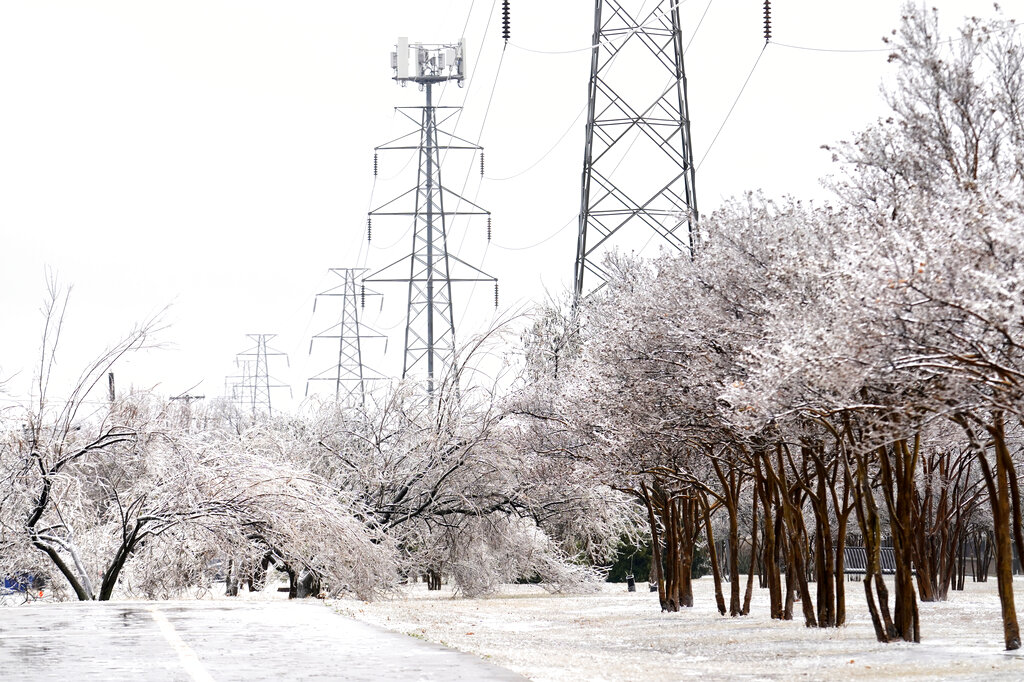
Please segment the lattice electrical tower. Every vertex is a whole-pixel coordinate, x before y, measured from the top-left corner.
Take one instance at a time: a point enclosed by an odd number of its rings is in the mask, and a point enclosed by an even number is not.
[[[635,17],[629,11],[641,12],[639,0],[596,0],[593,44],[577,250],[574,272],[574,300],[599,289],[609,279],[601,258],[612,249],[636,244],[636,238],[656,235],[676,249],[692,254],[697,213],[694,170],[678,0],[661,0],[648,15]],[[587,273],[598,281],[583,285]]]
[[[268,342],[277,336],[273,334],[250,334],[246,336],[257,344],[251,348],[236,355],[236,364],[241,370],[240,376],[228,377],[226,383],[227,397],[242,409],[251,409],[253,417],[263,414],[270,416],[272,412],[271,394],[274,389],[285,388],[292,389],[286,384],[280,383],[269,374],[269,357],[283,356],[287,363],[287,354],[269,347]]]
[[[365,382],[381,378],[379,374],[363,365],[362,341],[366,339],[378,339],[386,337],[362,325],[359,318],[359,313],[367,295],[380,295],[375,292],[369,292],[356,281],[365,270],[350,268],[333,268],[329,271],[342,279],[341,283],[317,295],[314,301],[314,314],[316,310],[316,302],[323,298],[336,297],[341,299],[340,312],[338,322],[322,332],[312,337],[310,344],[310,354],[315,340],[332,340],[337,342],[337,363],[308,379],[306,391],[308,396],[310,382],[326,381],[333,384],[334,397],[337,401],[350,405],[365,405]]]
[[[408,306],[405,336],[405,352],[402,377],[426,370],[427,392],[433,393],[435,379],[452,360],[455,352],[455,325],[452,307],[452,284],[460,282],[490,282],[494,284],[497,305],[497,279],[460,259],[447,249],[447,228],[449,219],[458,216],[489,216],[489,212],[444,186],[441,175],[442,152],[483,150],[477,145],[440,128],[458,113],[459,108],[434,106],[433,85],[453,80],[461,85],[466,73],[464,43],[435,45],[410,44],[406,38],[400,38],[391,59],[396,81],[403,85],[416,82],[427,95],[424,107],[402,107],[395,109],[418,126],[417,130],[378,147],[376,151],[407,150],[418,154],[418,180],[416,186],[369,212],[368,229],[374,216],[405,216],[413,219],[413,243],[411,253],[367,276],[365,282],[408,284]],[[408,276],[397,275],[402,265],[408,266]],[[410,115],[410,110],[418,110],[419,116]]]

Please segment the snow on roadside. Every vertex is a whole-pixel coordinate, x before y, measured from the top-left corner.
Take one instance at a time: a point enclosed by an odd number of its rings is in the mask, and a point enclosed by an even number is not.
[[[695,607],[676,614],[661,613],[656,594],[645,592],[628,593],[622,584],[606,584],[594,594],[552,595],[534,585],[510,585],[492,597],[472,599],[455,598],[446,585],[443,591],[430,593],[422,583],[406,586],[397,598],[370,603],[344,598],[331,603],[339,613],[392,630],[476,654],[535,680],[673,680],[711,676],[715,679],[873,679],[884,678],[949,679],[1024,679],[1024,654],[1004,653],[995,580],[984,583],[968,583],[965,592],[953,592],[946,603],[921,603],[922,644],[877,644],[859,582],[847,582],[848,627],[820,630],[803,628],[797,604],[797,621],[783,622],[768,619],[767,591],[755,589],[751,616],[742,618],[721,617],[715,608],[712,583],[709,579],[694,582]]]

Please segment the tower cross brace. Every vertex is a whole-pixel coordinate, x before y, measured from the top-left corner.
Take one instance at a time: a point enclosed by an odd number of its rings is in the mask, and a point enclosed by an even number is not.
[[[626,6],[641,4],[636,0],[595,0],[594,30],[581,193],[581,204],[574,274],[574,302],[602,287],[610,277],[602,261],[605,254],[617,247],[634,243],[627,240],[651,232],[675,249],[693,254],[697,210],[694,169],[678,0],[661,0],[647,16],[634,17]],[[643,93],[634,83],[660,74],[668,79],[666,85]],[[642,158],[644,173],[615,172],[629,157]],[[641,141],[641,150],[633,149]]]

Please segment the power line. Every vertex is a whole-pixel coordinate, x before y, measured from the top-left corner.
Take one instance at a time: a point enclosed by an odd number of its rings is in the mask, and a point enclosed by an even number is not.
[[[502,48],[488,100],[475,144],[480,145],[493,102],[506,52],[508,41],[506,41]],[[491,14],[489,14],[481,46],[481,54],[490,35],[490,27],[497,1],[492,2]],[[456,214],[463,199],[468,182],[472,167],[468,167],[460,192],[457,196],[458,200],[456,207]],[[484,265],[491,238],[490,217],[488,215],[488,225],[487,242],[479,262],[481,269]],[[474,296],[478,281],[473,281],[470,287],[462,317],[464,317]],[[459,246],[460,253],[469,233],[469,229],[463,231]],[[470,203],[475,205],[482,185],[478,183],[473,199]],[[494,280],[495,292],[495,308],[498,304],[498,287],[497,280]],[[483,160],[481,155],[481,178],[483,178]],[[457,118],[455,125],[457,127],[459,122]]]
[[[510,41],[507,43],[515,48],[525,52],[544,55],[559,55],[572,54],[591,51],[596,48],[615,44],[617,42],[624,41],[636,34],[643,28],[651,28],[649,24],[645,23],[637,29],[627,32],[621,36],[613,38],[583,47],[558,50],[545,50],[527,47]],[[676,3],[670,3],[669,8],[670,10],[681,6],[690,0],[681,0]],[[656,8],[655,12],[665,18],[665,12]],[[642,8],[639,14],[642,14],[643,6]]]
[[[789,44],[770,40],[770,44],[784,48],[804,51],[845,54],[872,53],[893,53],[899,49],[898,45],[880,48],[834,48]],[[976,39],[975,35],[962,35],[958,37],[944,39],[935,43],[936,47],[953,45],[959,43]],[[986,29],[986,33],[1000,34],[1006,32],[1015,31],[1018,27],[1015,23],[995,30]]]
[[[571,123],[555,142],[535,161],[527,167],[520,171],[508,176],[500,177],[485,176],[486,179],[494,181],[505,181],[517,178],[530,171],[541,163],[563,142],[570,132],[574,131],[576,125],[580,118],[587,110],[586,103],[577,114]]]
[[[579,217],[577,212],[562,226],[540,241],[530,245],[517,247],[503,246],[495,242],[492,242],[495,247],[507,251],[522,251],[531,249],[541,245],[549,241],[561,233],[571,225],[578,221]]]
[[[702,25],[714,0],[709,0],[694,30],[694,31],[686,45],[685,50],[687,53],[691,45]]]
[[[495,74],[490,95],[485,110],[477,138],[478,146],[482,139],[493,101],[506,51],[503,46]],[[461,316],[464,318],[469,310],[478,281],[473,281]],[[484,266],[487,253],[491,241],[490,226],[490,216],[488,216],[488,229],[487,242],[480,260],[480,267]],[[471,169],[467,171],[459,197],[459,204],[462,200],[462,196],[469,179]],[[495,301],[495,310],[498,306],[498,284],[496,279],[494,283]],[[460,252],[470,231],[466,230],[463,233],[459,248]],[[478,183],[474,198],[474,205],[479,195],[481,185]],[[458,210],[458,203],[455,210]]]
[[[466,21],[464,23],[462,31],[460,36],[464,36],[468,28],[469,23],[474,9],[476,0],[472,0],[469,9],[467,13]]]
[[[359,242],[359,247],[355,261],[356,265],[361,268],[365,268],[369,257],[369,247],[370,241],[367,232],[370,228],[370,224],[368,222],[366,226],[361,232],[361,236]],[[367,215],[373,207],[374,203],[374,195],[378,178],[377,176],[376,151],[375,154],[375,171],[372,182],[366,212]],[[397,114],[397,108],[393,108],[391,121],[389,125],[388,137],[390,140],[394,129],[394,125]]]
[[[795,45],[783,43],[771,40],[769,44],[784,48],[807,51],[830,53],[876,53],[893,52],[895,48],[875,48],[853,49],[827,48]],[[946,44],[953,44],[961,39],[950,39],[939,43],[939,45]]]
[[[390,250],[406,239],[416,223],[411,222],[404,232],[393,242],[385,246],[381,246],[371,245],[372,248],[382,251]]]
[[[457,135],[461,121],[461,119],[470,95],[473,91],[473,86],[476,80],[477,69],[471,69],[466,85],[466,94],[463,100],[463,105],[459,109],[455,117],[455,121],[452,125],[451,133],[453,136]],[[489,35],[491,23],[498,0],[493,0],[486,24],[485,23],[484,34],[481,44],[480,53],[482,54]],[[441,159],[442,165],[447,156],[447,149]],[[469,17],[467,17],[466,27],[468,27]],[[443,85],[447,88],[447,82]]]
[[[492,87],[478,134],[476,144],[480,144],[497,87],[499,77],[505,54],[505,50],[503,48],[495,74],[494,81]],[[463,199],[462,196],[468,183],[472,168],[471,166],[467,171],[456,205],[456,211],[457,213]],[[460,242],[459,251],[461,251],[469,231],[465,231]],[[475,203],[479,193],[480,187],[478,184],[474,197],[474,201],[469,203]]]
[[[739,92],[733,102],[723,121],[701,159],[697,164],[696,168],[699,169],[707,157],[731,116],[744,92],[767,47],[767,42],[759,53]]]
[[[510,176],[493,178],[489,176],[485,176],[487,180],[504,181],[514,179],[528,172],[545,160],[564,140],[574,129],[576,124],[580,118],[587,110],[589,106],[589,102],[582,107],[569,126],[555,142],[534,162],[526,168]],[[606,67],[609,72],[612,69],[621,52],[616,50],[612,55]],[[614,40],[603,41],[582,50],[592,50],[596,47],[611,44]],[[638,29],[629,32],[625,37],[627,38],[636,33]],[[681,4],[688,0],[682,0]]]
[[[545,50],[530,48],[513,42],[509,42],[510,46],[525,52],[544,55],[561,55],[578,53],[591,51],[595,48],[613,44],[617,42],[624,41],[636,33],[635,30],[618,37],[583,47],[563,50]]]
[[[473,14],[476,0],[472,0],[470,4],[462,30],[458,35],[462,39],[466,34],[467,30]],[[437,101],[439,106],[442,105],[450,83],[446,81],[441,85],[441,91],[438,96]],[[472,73],[470,79],[470,85],[472,82]],[[468,97],[468,91],[466,96]]]

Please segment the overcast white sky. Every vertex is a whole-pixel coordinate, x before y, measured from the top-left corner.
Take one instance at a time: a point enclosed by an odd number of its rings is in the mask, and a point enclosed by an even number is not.
[[[272,369],[302,397],[306,378],[330,365],[328,355],[309,357],[309,336],[333,324],[325,304],[313,316],[313,295],[331,285],[328,267],[383,266],[410,248],[406,223],[375,221],[373,249],[364,248],[366,210],[415,184],[405,157],[382,155],[379,182],[372,183],[373,148],[409,130],[392,108],[422,104],[422,93],[393,83],[389,56],[398,35],[425,42],[467,41],[472,79],[466,88],[446,88],[441,104],[466,105],[456,133],[486,147],[487,177],[455,158],[445,164],[445,182],[494,212],[494,239],[488,247],[483,223],[453,224],[449,248],[501,279],[502,308],[521,306],[570,285],[574,258],[587,84],[594,4],[592,0],[512,0],[512,40],[501,62],[500,3],[495,0],[344,2],[337,0],[89,0],[0,0],[0,377],[14,376],[8,392],[23,395],[33,375],[47,267],[74,288],[61,365],[69,374],[136,323],[169,304],[166,349],[136,357],[117,370],[119,387],[153,387],[170,396],[191,388],[208,396],[221,394],[235,354],[248,348],[247,333],[276,333],[276,347],[290,354],[291,366]],[[696,175],[700,211],[711,212],[727,197],[755,188],[816,199],[827,196],[817,179],[833,170],[822,144],[837,141],[885,113],[878,86],[889,71],[885,52],[829,52],[795,49],[780,44],[837,50],[878,49],[900,16],[897,0],[774,0],[772,41],[735,111]],[[762,0],[683,0],[682,11],[695,159],[701,160],[762,48]],[[386,374],[401,370],[406,290],[393,284],[365,315],[366,322],[391,335],[387,356],[373,361]],[[494,312],[490,287],[456,289],[455,304],[461,338],[488,325]],[[968,13],[992,14],[990,2],[933,0],[951,29]],[[1024,18],[1024,0],[1001,2],[1005,15]]]

